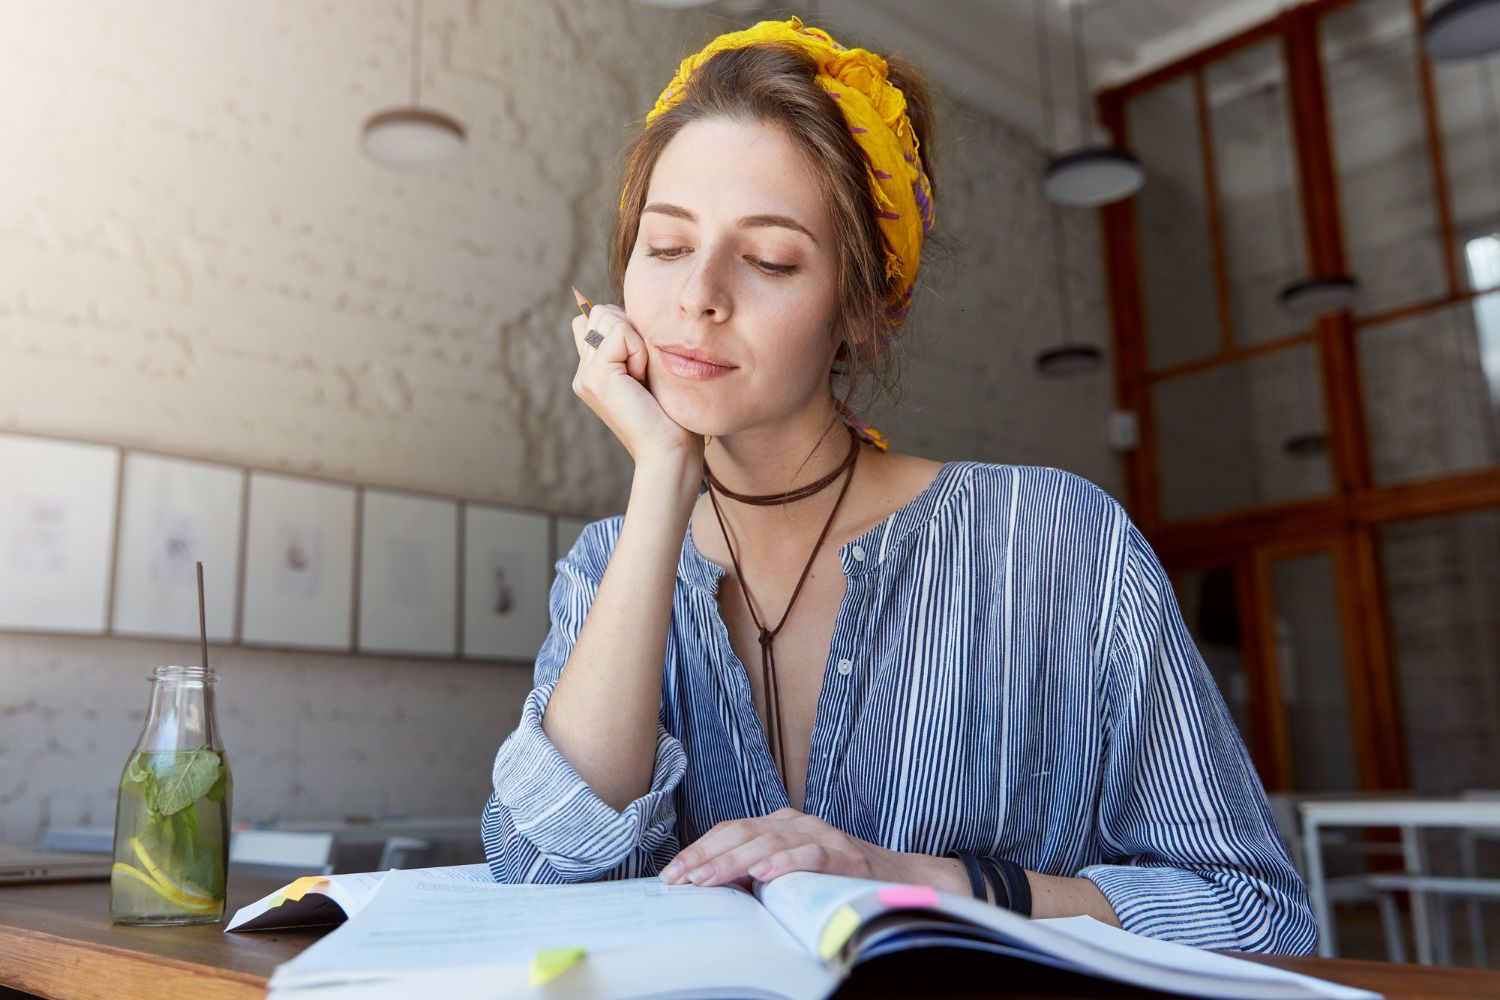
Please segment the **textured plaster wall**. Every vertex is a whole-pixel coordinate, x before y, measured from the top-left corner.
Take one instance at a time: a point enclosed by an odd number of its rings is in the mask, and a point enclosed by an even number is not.
[[[60,2],[0,7],[0,114],[8,135],[0,173],[0,427],[595,517],[623,509],[629,458],[571,392],[570,285],[603,294],[603,244],[624,123],[646,110],[689,44],[728,24],[720,8],[685,16],[627,2],[427,2],[421,97],[467,122],[472,140],[462,164],[430,174],[395,174],[362,158],[355,143],[361,121],[407,96],[410,5],[390,2]],[[929,271],[930,293],[914,315],[903,412],[872,415],[902,449],[932,456],[1061,465],[1119,493],[1118,470],[1102,439],[1111,376],[1047,383],[1031,372],[1032,355],[1059,335],[1052,244],[1036,185],[1043,154],[1012,128],[953,104],[939,145],[940,223],[957,253]],[[495,747],[514,724],[529,669],[224,648],[219,715],[235,771],[238,818],[386,813],[478,815]],[[49,824],[109,824],[117,775],[142,721],[151,666],[198,659],[193,645],[107,638],[0,635],[0,842],[34,842]],[[1097,225],[1091,214],[1069,217],[1068,300],[1078,336],[1106,340]]]

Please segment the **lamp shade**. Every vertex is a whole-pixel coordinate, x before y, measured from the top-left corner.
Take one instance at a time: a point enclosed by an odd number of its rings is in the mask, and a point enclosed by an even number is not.
[[[442,113],[418,107],[403,107],[377,113],[366,122],[362,132],[362,146],[368,156],[384,165],[402,168],[420,168],[444,165],[459,160],[466,145],[466,132],[458,121]]]
[[[1298,316],[1314,317],[1351,308],[1357,298],[1358,281],[1349,275],[1331,275],[1297,279],[1285,286],[1278,294],[1278,301],[1285,310]]]
[[[1327,450],[1327,435],[1319,431],[1299,433],[1288,438],[1283,443],[1283,450],[1288,456],[1298,458],[1313,458],[1324,454]]]
[[[1047,377],[1062,378],[1094,373],[1099,370],[1102,364],[1102,355],[1098,348],[1085,344],[1062,344],[1041,352],[1036,358],[1036,367],[1039,374]]]
[[[1432,59],[1443,61],[1474,59],[1500,51],[1500,0],[1442,0],[1427,14],[1423,27],[1423,40],[1426,51]]]
[[[1076,207],[1097,207],[1131,196],[1140,189],[1145,179],[1144,171],[1133,157],[1118,148],[1087,147],[1054,159],[1047,168],[1043,182],[1043,190],[1050,201]]]

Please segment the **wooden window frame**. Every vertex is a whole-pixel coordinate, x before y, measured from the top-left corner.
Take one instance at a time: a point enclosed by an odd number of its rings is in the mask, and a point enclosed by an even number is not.
[[[1096,95],[1100,119],[1123,145],[1129,145],[1126,110],[1131,99],[1189,76],[1196,100],[1220,334],[1217,355],[1155,371],[1149,370],[1137,224],[1132,199],[1105,206],[1100,214],[1116,364],[1115,388],[1118,405],[1138,416],[1140,445],[1122,458],[1127,507],[1170,573],[1223,564],[1234,568],[1245,668],[1250,675],[1250,742],[1264,783],[1272,790],[1291,790],[1291,759],[1275,655],[1270,567],[1275,559],[1300,552],[1329,550],[1333,557],[1356,757],[1362,789],[1403,790],[1409,781],[1377,533],[1382,524],[1500,506],[1500,466],[1391,485],[1373,484],[1356,340],[1358,330],[1494,294],[1500,289],[1468,290],[1460,277],[1437,96],[1430,62],[1417,44],[1421,112],[1428,148],[1446,288],[1440,296],[1355,319],[1349,312],[1321,318],[1311,329],[1253,345],[1235,345],[1205,78],[1208,66],[1252,46],[1274,41],[1282,46],[1307,263],[1312,274],[1345,274],[1347,263],[1319,33],[1322,17],[1360,0],[1310,0],[1212,45]],[[1159,441],[1150,392],[1161,382],[1304,344],[1316,344],[1329,442],[1333,491],[1322,497],[1179,521],[1164,522],[1161,511]],[[1423,22],[1422,0],[1409,0],[1416,26]]]

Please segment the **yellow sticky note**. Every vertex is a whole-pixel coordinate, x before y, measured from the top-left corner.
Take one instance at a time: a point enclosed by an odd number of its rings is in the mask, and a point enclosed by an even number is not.
[[[859,926],[859,917],[852,907],[845,905],[834,914],[825,927],[820,940],[819,952],[822,959],[827,961],[839,952],[852,936]]]
[[[297,901],[303,898],[305,894],[329,882],[327,878],[315,876],[303,876],[284,888],[281,894],[288,900]]]
[[[563,947],[539,950],[531,961],[529,980],[529,988],[535,989],[549,982],[584,958],[587,950],[582,947]]]

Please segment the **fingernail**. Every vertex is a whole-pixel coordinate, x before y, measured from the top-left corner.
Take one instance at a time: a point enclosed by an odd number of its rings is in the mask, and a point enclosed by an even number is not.
[[[704,865],[695,870],[688,875],[688,880],[696,885],[708,880],[713,876],[713,869],[712,865]]]
[[[674,881],[682,874],[683,865],[679,862],[674,861],[665,868],[662,873],[663,880],[670,882]]]

